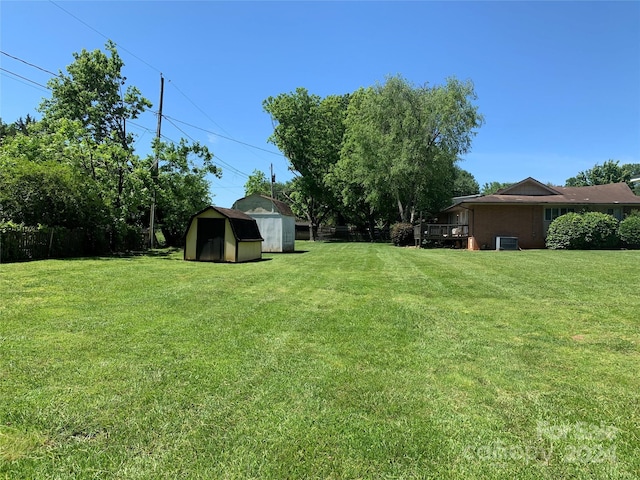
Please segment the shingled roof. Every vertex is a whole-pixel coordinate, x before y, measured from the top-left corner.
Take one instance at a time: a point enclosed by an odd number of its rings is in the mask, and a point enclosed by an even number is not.
[[[605,205],[614,204],[622,206],[640,206],[640,196],[636,196],[626,183],[619,183],[580,187],[553,187],[545,185],[530,177],[507,188],[500,190],[494,194],[465,199],[448,208],[463,205],[488,204],[534,204],[539,205],[543,204],[584,205]]]
[[[233,232],[236,239],[242,241],[262,241],[263,239],[259,231],[258,225],[254,219],[248,215],[238,210],[213,206],[208,206],[195,214],[190,218],[188,225],[191,225],[193,219],[208,210],[211,209],[216,211],[222,215],[228,218]]]
[[[282,215],[287,216],[295,217],[289,205],[281,201],[265,195],[257,194],[253,194],[242,198],[234,202],[234,206],[241,202],[248,199],[255,198],[260,198],[265,200],[271,203],[276,211]],[[261,211],[256,210],[256,214]]]

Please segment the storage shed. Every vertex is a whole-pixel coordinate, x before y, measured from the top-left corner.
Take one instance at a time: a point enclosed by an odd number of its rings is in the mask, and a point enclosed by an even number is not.
[[[233,207],[245,213],[256,220],[261,234],[264,239],[262,246],[262,252],[293,252],[295,249],[295,238],[296,232],[295,221],[295,217],[289,206],[285,203],[267,196],[254,194],[238,200],[234,203]]]
[[[243,262],[261,259],[261,245],[263,241],[256,220],[238,210],[210,206],[191,216],[185,236],[184,260],[226,262]]]

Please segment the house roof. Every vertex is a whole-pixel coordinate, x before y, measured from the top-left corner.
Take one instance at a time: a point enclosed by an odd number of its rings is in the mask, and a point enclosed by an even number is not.
[[[263,241],[256,221],[248,215],[238,210],[213,206],[209,206],[191,216],[188,225],[188,229],[191,225],[194,218],[211,209],[216,211],[225,217],[229,219],[230,224],[236,240],[243,241]]]
[[[295,216],[291,209],[289,205],[281,201],[268,196],[257,194],[253,194],[242,198],[233,203],[235,208],[240,207],[243,201],[254,199],[261,199],[271,204],[277,212],[281,214],[281,215],[294,217]]]
[[[545,185],[530,177],[524,180],[493,194],[466,199],[449,207],[448,210],[458,206],[482,204],[530,204],[541,205],[545,204],[580,205],[603,205],[640,206],[640,196],[636,196],[626,183],[619,183],[580,187],[553,187]]]

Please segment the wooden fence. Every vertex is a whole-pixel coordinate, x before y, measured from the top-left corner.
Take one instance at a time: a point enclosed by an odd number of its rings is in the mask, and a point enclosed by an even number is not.
[[[0,232],[0,263],[23,261],[52,258],[76,257],[95,253],[92,244],[84,229],[53,228],[46,231],[37,231],[29,229],[25,229],[14,231]]]

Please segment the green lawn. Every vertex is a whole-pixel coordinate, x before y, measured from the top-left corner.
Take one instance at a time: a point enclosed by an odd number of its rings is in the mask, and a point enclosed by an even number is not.
[[[0,265],[0,478],[180,478],[227,479],[478,478],[638,478],[640,474],[640,251],[556,251],[480,252],[408,249],[376,244],[296,242],[305,253],[266,256],[267,261],[244,264],[184,263],[181,252],[157,256],[43,261]]]

